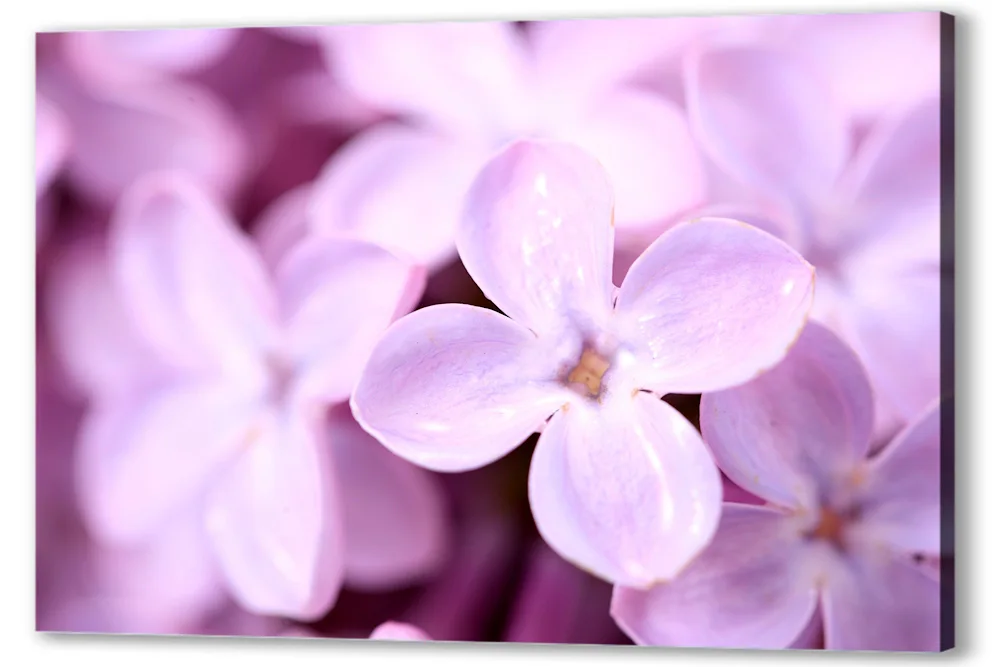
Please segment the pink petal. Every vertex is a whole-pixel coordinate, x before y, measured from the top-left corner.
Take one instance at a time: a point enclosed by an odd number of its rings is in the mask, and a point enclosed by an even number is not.
[[[97,238],[86,238],[62,247],[51,264],[46,278],[44,306],[47,331],[63,372],[73,390],[86,397],[126,391],[142,378],[160,371],[155,356],[136,328],[113,281],[104,240]]]
[[[738,221],[712,218],[679,224],[666,232],[635,261],[623,282],[615,307],[618,334],[637,346],[638,367],[635,385],[663,393],[695,393],[714,391],[746,382],[780,362],[806,322],[813,295],[814,269],[793,250],[773,236]]]
[[[830,221],[837,227],[826,232],[832,241],[842,244],[892,235],[907,234],[910,227],[922,227],[920,231],[925,237],[926,258],[936,260],[940,258],[941,100],[933,96],[901,115],[888,119],[876,126],[863,144],[840,186],[844,199],[852,201],[850,211]]]
[[[869,540],[889,545],[903,552],[930,554],[939,554],[941,550],[941,428],[940,403],[936,400],[923,415],[912,423],[875,457],[871,467],[862,512],[862,530]]]
[[[485,155],[481,149],[465,145],[447,136],[433,131],[388,124],[363,132],[337,152],[324,168],[316,181],[308,212],[312,226],[322,232],[351,233],[388,247],[399,248],[434,268],[453,259],[456,229],[461,215],[462,199]]]
[[[617,586],[610,611],[622,629],[638,644],[695,647],[779,649],[789,646],[807,626],[819,600],[815,589],[795,574],[796,535],[785,515],[773,509],[726,503],[724,507],[716,537],[702,555],[675,579],[648,590],[638,590]]]
[[[525,52],[518,31],[512,24],[504,22],[438,22],[339,26],[326,37],[328,63],[336,77],[361,98],[386,110],[416,115],[451,131],[482,133],[516,123],[524,113]]]
[[[837,106],[816,75],[785,52],[753,47],[737,47],[706,52],[689,60],[685,76],[686,96],[693,128],[709,155],[738,179],[775,196],[789,195],[800,204],[805,204],[829,191],[842,170],[851,150],[847,117]]]
[[[577,19],[533,21],[528,27],[531,46],[540,80],[547,89],[553,88],[574,100],[591,99],[620,84],[630,82],[641,74],[651,71],[662,73],[682,51],[715,24],[716,18],[661,17],[656,18]]]
[[[482,169],[469,191],[466,210],[458,235],[458,251],[468,271],[489,299],[515,320],[539,333],[560,328],[569,320],[580,326],[604,324],[610,312],[612,288],[611,278],[614,231],[613,195],[607,174],[597,160],[573,145],[553,142],[518,141],[505,148]]]
[[[70,85],[55,84],[50,93],[69,119],[74,143],[66,168],[70,182],[86,195],[102,203],[111,204],[140,176],[155,171],[174,169],[188,172],[192,178],[220,197],[232,196],[242,180],[246,154],[245,141],[234,118],[221,103],[206,90],[191,85],[162,81],[152,85],[139,85],[84,92]]]
[[[362,429],[345,407],[336,410],[329,426],[337,477],[344,505],[345,574],[348,585],[354,589],[373,590],[400,587],[437,572],[446,560],[449,536],[444,494],[434,477],[391,453]]]
[[[578,402],[556,413],[544,429],[533,456],[529,474],[529,499],[540,534],[557,553],[586,571],[614,583],[644,588],[677,575],[709,542],[716,529],[722,498],[721,479],[696,429],[670,406],[644,391],[633,397],[620,397],[616,403],[594,407]]]
[[[40,92],[36,92],[35,158],[36,197],[40,198],[61,168],[66,159],[70,145],[70,134],[67,120],[62,112]]]
[[[348,398],[374,345],[384,330],[394,319],[411,310],[423,292],[425,273],[422,267],[400,258],[379,246],[361,240],[313,237],[304,241],[291,251],[278,268],[276,279],[287,325],[286,341],[290,363],[298,377],[298,392],[311,398],[322,397],[329,402],[343,401]]]
[[[851,301],[844,303],[840,327],[846,340],[851,340],[863,360],[881,399],[905,420],[915,416],[932,400],[941,394],[940,340],[943,302],[941,298],[942,283],[950,280],[937,265],[895,263],[884,255],[885,265],[857,271]]]
[[[525,328],[495,312],[461,304],[445,304],[420,309],[391,325],[376,346],[352,397],[352,410],[363,427],[393,452],[427,469],[447,471],[466,470],[481,467],[507,454],[538,429],[550,415],[574,395],[555,380],[557,370],[550,354]]]
[[[252,366],[265,348],[274,344],[276,305],[264,267],[253,246],[216,202],[183,175],[167,173],[148,176],[129,190],[119,206],[111,226],[111,252],[117,285],[140,330],[165,357],[186,365],[211,365],[252,374]]]
[[[283,414],[271,413],[255,433],[256,438],[245,446],[242,457],[220,482],[208,499],[206,523],[217,556],[234,596],[243,607],[254,613],[284,616],[303,621],[313,621],[324,615],[337,597],[343,577],[343,545],[338,492],[334,485],[329,450],[314,425],[307,423],[303,415],[290,410]]]
[[[62,45],[65,50],[65,59],[89,85],[118,86],[175,74],[191,72],[208,66],[225,54],[240,34],[240,30],[232,28],[210,29],[106,30],[96,30],[67,32],[62,35]]]
[[[941,15],[936,12],[894,12],[885,13],[829,14],[795,17],[794,29],[789,32],[789,45],[806,61],[812,65],[830,88],[838,103],[860,120],[901,109],[940,88],[940,29]]]
[[[304,184],[286,192],[271,203],[257,218],[252,227],[253,235],[257,242],[259,251],[265,263],[272,272],[277,268],[284,256],[311,233],[307,214],[308,204],[312,195],[312,184]]]
[[[874,407],[871,389],[861,363],[853,352],[830,331],[815,323],[809,323],[781,363],[755,380],[734,388],[704,395],[701,404],[701,422],[702,432],[720,468],[741,487],[773,503],[789,508],[813,507],[814,494],[836,486],[842,477],[851,475],[867,453],[871,441],[874,419]]]
[[[576,121],[561,119],[560,127],[553,132],[593,154],[608,171],[615,188],[615,222],[623,228],[664,222],[703,203],[706,193],[706,181],[701,156],[691,135],[686,119],[680,110],[668,101],[645,92],[620,90],[602,95],[598,104]]]
[[[388,621],[376,627],[372,633],[370,638],[376,640],[415,641],[433,641],[424,631],[417,627],[409,624],[391,621]]]
[[[822,602],[827,649],[836,650],[940,651],[940,610],[942,590],[939,583],[919,570],[917,566],[882,551],[865,558],[858,558],[851,562],[850,568],[832,581],[822,593]]]
[[[225,384],[202,383],[135,389],[131,393],[95,403],[81,428],[79,447],[78,480],[82,510],[93,533],[110,540],[133,543],[152,534],[170,515],[202,493],[210,481],[236,454],[245,443],[253,418],[253,405],[249,397],[235,393]]]

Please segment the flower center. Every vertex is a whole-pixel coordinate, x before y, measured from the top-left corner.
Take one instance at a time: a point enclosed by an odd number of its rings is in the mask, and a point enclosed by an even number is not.
[[[828,542],[839,550],[844,550],[846,546],[845,535],[847,526],[856,516],[856,512],[852,510],[845,512],[840,512],[828,507],[822,507],[818,521],[809,529],[804,532],[806,539]]]
[[[292,383],[294,379],[294,371],[292,365],[283,357],[276,355],[268,357],[267,366],[270,377],[268,389],[268,399],[275,404],[279,404],[283,403],[290,392]]]
[[[611,365],[609,361],[592,349],[584,348],[578,363],[569,373],[566,379],[568,384],[585,389],[590,396],[597,397],[601,391],[603,377]]]

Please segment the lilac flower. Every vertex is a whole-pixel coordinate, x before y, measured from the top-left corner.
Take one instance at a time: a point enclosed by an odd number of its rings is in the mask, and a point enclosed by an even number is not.
[[[940,101],[933,97],[875,125],[856,152],[852,150],[851,120],[818,75],[787,52],[752,48],[710,51],[689,62],[687,88],[692,125],[712,159],[747,189],[744,201],[724,201],[712,211],[761,222],[790,243],[818,268],[814,318],[833,329],[860,355],[876,389],[880,432],[912,417],[940,393],[939,358],[941,266],[940,261]]]
[[[182,633],[196,630],[199,622],[225,603],[225,590],[208,551],[204,534],[190,512],[183,512],[144,543],[127,547],[110,547],[97,542],[84,532],[76,506],[74,482],[75,442],[83,411],[80,401],[69,399],[59,386],[45,340],[40,341],[40,368],[36,385],[36,543],[39,584],[37,588],[36,628],[43,631],[84,632]]]
[[[912,563],[911,553],[940,553],[940,413],[937,402],[878,454],[869,456],[874,414],[872,392],[858,359],[833,333],[817,324],[809,324],[783,363],[744,386],[702,396],[701,421],[704,436],[722,470],[742,487],[769,501],[765,507],[726,502],[715,541],[673,581],[645,591],[616,587],[611,613],[636,643],[690,646],[781,648],[789,645],[819,608],[822,614],[827,649],[939,650],[940,585]]]
[[[377,640],[412,641],[430,641],[431,639],[424,631],[417,627],[409,624],[391,621],[388,621],[378,626],[372,633],[370,638]]]
[[[431,306],[406,316],[389,328],[376,346],[351,399],[359,423],[392,451],[424,467],[445,471],[469,470],[498,460],[545,424],[531,463],[528,495],[541,535],[560,555],[605,579],[642,586],[673,576],[712,537],[723,492],[718,473],[695,428],[659,397],[669,392],[696,393],[738,385],[779,361],[804,324],[812,297],[813,269],[786,245],[749,225],[718,219],[682,224],[667,232],[636,261],[619,290],[610,282],[614,224],[612,193],[605,171],[588,153],[568,144],[517,141],[486,165],[473,184],[457,243],[463,262],[484,293],[509,316],[459,303]]]
[[[454,258],[454,236],[461,213],[462,197],[481,165],[497,150],[514,138],[534,136],[571,141],[598,155],[619,184],[618,222],[627,230],[662,223],[703,202],[704,188],[700,159],[679,108],[660,96],[624,84],[638,56],[616,67],[605,68],[591,86],[581,86],[578,64],[558,52],[562,39],[535,40],[507,22],[340,26],[327,36],[331,69],[347,88],[371,104],[408,117],[412,123],[385,123],[362,134],[332,158],[318,178],[310,218],[316,230],[342,229],[344,225],[384,245],[407,247],[421,260],[436,267]],[[658,53],[646,39],[650,58]]]
[[[155,171],[176,169],[187,172],[204,187],[221,197],[231,197],[242,183],[246,152],[245,139],[233,115],[216,97],[200,86],[170,79],[138,82],[127,86],[94,86],[82,81],[59,59],[39,65],[38,90],[61,110],[73,139],[65,164],[65,174],[70,185],[89,200],[109,207],[136,178]]]
[[[373,441],[350,424],[347,413],[332,416],[335,446],[326,444],[326,406],[346,399],[377,335],[395,317],[412,307],[423,284],[423,271],[372,244],[348,239],[313,240],[295,249],[270,278],[251,245],[210,197],[180,175],[152,175],[128,191],[113,221],[109,245],[113,283],[135,325],[165,373],[143,374],[125,391],[98,391],[81,434],[79,472],[81,503],[90,528],[104,540],[124,544],[145,540],[186,503],[198,503],[214,554],[235,598],[250,611],[309,619],[321,615],[330,606],[345,574],[376,585],[381,569],[403,568],[408,576],[437,559],[441,519],[421,519],[420,513],[440,510],[429,483],[383,457]],[[377,560],[367,551],[388,548],[362,519],[344,520],[347,493],[386,476],[395,481],[382,497],[368,488],[367,519],[393,528],[400,542]],[[384,516],[397,498],[402,503],[405,531]],[[359,554],[347,556],[344,549],[357,527]],[[338,457],[343,457],[350,480],[337,479]]]

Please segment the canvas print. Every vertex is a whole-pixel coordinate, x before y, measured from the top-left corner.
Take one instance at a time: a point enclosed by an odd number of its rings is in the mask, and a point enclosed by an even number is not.
[[[898,13],[674,17],[47,32],[37,34],[36,124],[37,286],[36,626],[38,631],[776,649],[938,651],[953,646],[953,21],[944,13]]]

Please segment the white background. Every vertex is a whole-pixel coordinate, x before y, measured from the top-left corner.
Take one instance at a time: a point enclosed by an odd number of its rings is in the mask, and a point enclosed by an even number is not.
[[[0,186],[0,284],[4,317],[0,322],[0,458],[0,665],[127,665],[196,667],[234,661],[242,665],[360,665],[405,660],[407,667],[423,665],[577,664],[715,665],[747,661],[761,665],[836,661],[854,665],[923,662],[934,657],[674,650],[641,650],[507,646],[379,644],[289,640],[56,637],[34,634],[34,411],[33,406],[34,346],[34,31],[77,28],[182,27],[294,24],[365,20],[470,18],[507,19],[805,11],[946,10],[958,16],[958,235],[958,412],[958,648],[950,659],[977,665],[996,664],[998,587],[1000,556],[994,548],[1000,522],[994,513],[1000,480],[1000,435],[997,431],[997,360],[1000,338],[993,316],[998,299],[993,290],[1000,261],[999,172],[991,168],[1000,149],[997,87],[1000,82],[1000,4],[993,0],[954,2],[946,6],[895,2],[713,1],[509,0],[478,2],[475,9],[448,0],[331,2],[298,0],[226,3],[215,0],[170,0],[150,3],[120,0],[6,1],[0,25],[0,115]]]

